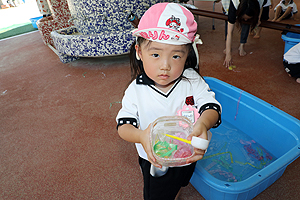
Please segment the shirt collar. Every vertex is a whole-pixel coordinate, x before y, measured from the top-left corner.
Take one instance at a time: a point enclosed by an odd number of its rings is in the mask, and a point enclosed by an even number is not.
[[[154,81],[148,77],[145,73],[143,73],[139,75],[136,79],[136,84],[139,85],[147,85],[154,90],[160,94],[167,98],[172,92],[174,89],[178,84],[182,78],[180,77],[176,80],[174,85],[172,87],[167,94],[165,94],[156,88],[155,85]]]
[[[147,76],[145,72],[143,72],[143,73],[137,76],[136,80],[136,84],[149,85],[155,85],[154,81]],[[181,80],[181,77],[180,77],[175,81],[178,82],[176,81]]]
[[[151,85],[155,85],[153,80],[151,79],[143,72],[143,73],[138,76],[137,76],[136,80],[136,84]]]

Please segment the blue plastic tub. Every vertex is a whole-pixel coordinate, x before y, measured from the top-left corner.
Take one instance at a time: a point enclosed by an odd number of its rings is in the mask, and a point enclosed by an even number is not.
[[[44,17],[41,16],[40,17],[30,18],[30,22],[31,22],[33,27],[37,29],[38,29],[36,22],[40,19]]]
[[[300,121],[275,107],[252,95],[233,86],[214,78],[204,77],[212,90],[216,93],[216,98],[222,105],[222,119],[223,123],[216,129],[210,129],[213,134],[211,143],[205,156],[211,154],[215,155],[220,154],[220,149],[216,152],[210,148],[212,143],[219,144],[220,147],[224,146],[224,143],[230,146],[229,142],[222,140],[213,141],[217,134],[228,127],[223,126],[230,126],[233,133],[228,140],[235,136],[234,131],[242,132],[248,137],[260,144],[262,149],[264,149],[274,156],[272,162],[264,166],[256,172],[247,176],[244,180],[233,182],[224,181],[212,175],[207,171],[209,159],[203,159],[197,162],[196,168],[191,180],[192,184],[205,199],[220,200],[244,200],[253,198],[263,191],[278,179],[283,173],[289,164],[299,157],[300,153]],[[239,159],[232,156],[231,160]]]
[[[291,48],[300,42],[300,34],[289,32],[285,35],[283,35],[281,36],[284,42],[285,42],[284,53],[285,53]],[[300,24],[295,25],[298,26],[300,26]]]

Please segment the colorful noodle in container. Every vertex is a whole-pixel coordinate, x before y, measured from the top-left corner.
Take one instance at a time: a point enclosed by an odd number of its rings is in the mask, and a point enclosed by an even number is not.
[[[168,167],[181,166],[186,165],[186,160],[194,154],[194,149],[192,145],[167,136],[166,134],[176,136],[180,138],[185,139],[192,133],[193,128],[193,124],[188,118],[180,116],[167,116],[165,117],[160,117],[152,124],[151,129],[150,136],[150,140],[152,147],[153,153],[158,163],[164,166]]]

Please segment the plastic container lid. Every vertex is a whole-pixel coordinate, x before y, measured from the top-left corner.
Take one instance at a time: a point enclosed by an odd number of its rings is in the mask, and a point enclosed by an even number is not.
[[[173,135],[185,139],[192,133],[193,128],[193,124],[188,118],[180,116],[167,116],[165,117],[161,117],[154,121],[152,124],[150,132],[150,140],[154,157],[155,157],[157,162],[163,166],[170,167],[187,165],[186,162],[187,159],[193,156],[194,152],[194,149],[192,145],[169,137],[164,134]]]

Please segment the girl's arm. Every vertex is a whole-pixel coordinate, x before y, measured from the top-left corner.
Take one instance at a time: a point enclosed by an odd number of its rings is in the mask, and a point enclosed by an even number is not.
[[[260,10],[258,21],[257,25],[255,26],[259,27],[261,23],[261,17],[263,10],[264,7],[262,6]]]
[[[292,7],[288,7],[282,16],[277,19],[279,21],[283,20],[283,19],[289,15],[292,11]]]
[[[187,139],[190,140],[192,139],[192,135],[193,136],[199,137],[204,139],[208,139],[207,132],[207,131],[215,125],[219,118],[219,113],[215,110],[211,109],[207,109],[209,110],[205,110],[198,119],[194,126],[193,131],[188,137]],[[197,161],[203,158],[204,154],[205,154],[205,150],[198,149],[194,148],[195,155],[189,159],[188,158],[187,163],[192,163]]]
[[[226,43],[226,47],[225,51],[226,55],[223,65],[228,68],[232,63],[231,54],[232,37],[234,28],[234,24],[232,24],[229,22],[228,21],[227,36]]]
[[[144,149],[147,154],[149,162],[155,166],[156,167],[161,168],[162,166],[156,163],[156,160],[151,150],[150,137],[150,127],[151,123],[145,130],[141,130],[137,128],[130,124],[125,124],[123,125],[118,127],[118,133],[121,138],[129,142],[136,143],[141,143]]]

